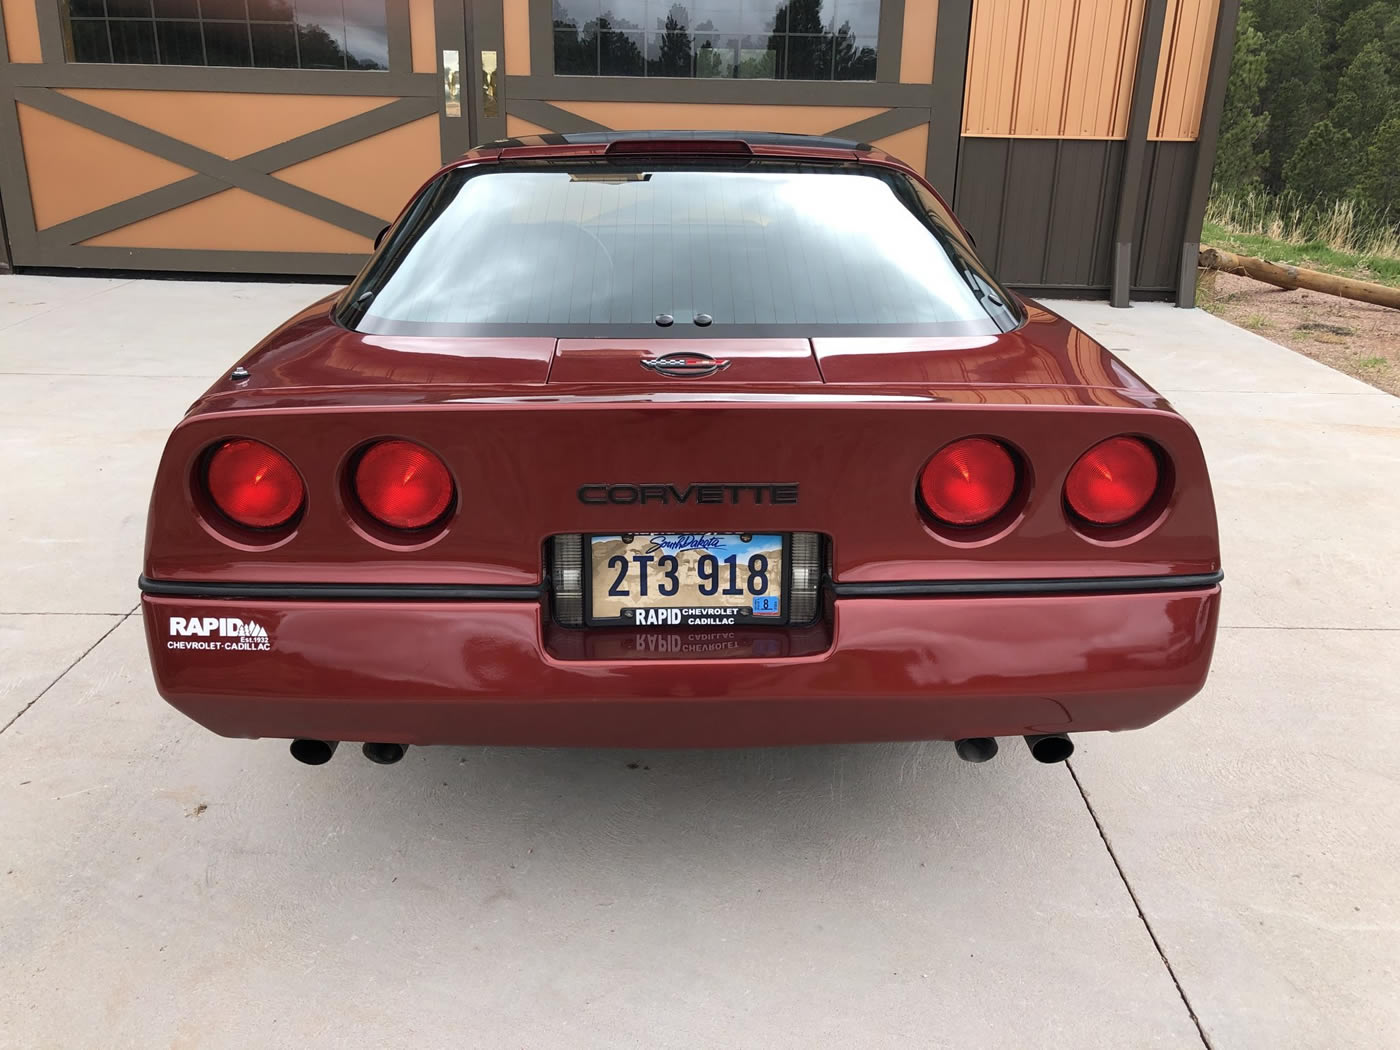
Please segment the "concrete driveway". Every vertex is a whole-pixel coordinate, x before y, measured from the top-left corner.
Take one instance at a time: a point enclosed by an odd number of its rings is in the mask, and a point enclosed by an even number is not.
[[[1172,399],[1199,428],[1214,474],[1226,555],[1226,596],[1214,674],[1205,694],[1159,725],[1136,734],[1083,736],[1069,766],[1040,767],[1012,740],[990,765],[963,765],[945,743],[716,753],[419,748],[393,769],[369,765],[351,748],[316,770],[292,762],[282,741],[223,741],[181,718],[156,696],[147,668],[136,591],[148,488],[166,432],[211,378],[275,323],[323,290],[310,286],[3,276],[0,290],[0,1047],[838,1047],[1398,1047],[1400,1036],[1400,401],[1204,314],[1151,305],[1058,304]]]

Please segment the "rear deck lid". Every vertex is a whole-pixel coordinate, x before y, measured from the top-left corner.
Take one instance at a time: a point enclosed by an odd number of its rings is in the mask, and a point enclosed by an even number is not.
[[[808,340],[792,338],[754,339],[559,339],[548,379],[551,384],[641,384],[652,388],[696,384],[819,384],[823,381]]]

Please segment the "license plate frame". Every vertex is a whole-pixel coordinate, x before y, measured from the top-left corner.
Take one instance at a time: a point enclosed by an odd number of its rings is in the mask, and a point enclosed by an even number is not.
[[[582,580],[584,625],[588,627],[626,627],[641,630],[655,630],[685,628],[693,630],[731,630],[737,628],[787,626],[789,622],[792,566],[791,561],[791,532],[734,531],[685,533],[675,532],[639,531],[635,533],[586,533],[582,535]],[[712,610],[708,616],[681,616],[679,622],[638,623],[632,610],[624,610],[623,616],[594,616],[594,541],[633,537],[684,536],[688,535],[709,536],[738,539],[748,534],[752,540],[775,537],[780,541],[782,554],[778,614],[757,614],[740,606],[688,606],[663,603],[667,600],[661,595],[655,603],[643,607],[649,609],[686,608]],[[726,611],[740,608],[729,623],[695,622],[699,619],[726,619]],[[746,590],[744,597],[750,597]]]

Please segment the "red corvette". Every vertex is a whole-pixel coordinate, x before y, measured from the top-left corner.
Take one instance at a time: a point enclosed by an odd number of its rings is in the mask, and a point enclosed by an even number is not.
[[[970,761],[991,757],[999,735],[1024,735],[1042,762],[1067,758],[1072,731],[1136,729],[1166,715],[1201,689],[1212,657],[1221,581],[1216,519],[1203,453],[1190,426],[1125,365],[1063,318],[1002,288],[977,259],[971,239],[932,189],[904,164],[863,144],[798,136],[611,133],[507,140],[473,150],[419,190],[350,287],[289,319],[198,400],[170,437],[153,490],[141,591],[151,662],[163,697],[220,735],[289,737],[303,762],[327,761],[340,740],[363,741],[371,759],[394,762],[409,743],[589,746],[740,746],[868,740],[951,739]]]

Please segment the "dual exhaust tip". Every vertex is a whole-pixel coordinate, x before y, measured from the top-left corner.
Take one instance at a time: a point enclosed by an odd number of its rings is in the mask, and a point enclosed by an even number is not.
[[[300,762],[310,765],[323,765],[331,760],[340,742],[298,738],[292,741],[290,747],[291,756]],[[405,745],[389,742],[367,742],[362,745],[362,753],[372,762],[382,765],[392,765],[403,759],[406,749]]]
[[[1026,735],[1024,739],[1033,756],[1038,762],[1049,764],[1063,762],[1074,753],[1074,744],[1066,734],[1046,734],[1042,735]],[[988,761],[998,754],[998,743],[994,737],[974,737],[957,739],[954,744],[957,755],[966,762],[979,763]]]

